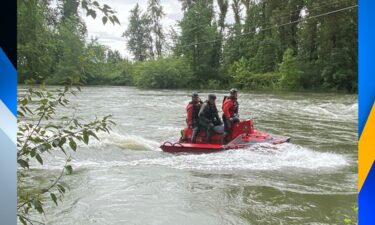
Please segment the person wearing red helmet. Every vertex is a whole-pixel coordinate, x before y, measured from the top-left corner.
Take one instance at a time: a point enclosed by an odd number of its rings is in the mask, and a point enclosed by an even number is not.
[[[203,103],[199,97],[198,93],[194,92],[192,95],[192,99],[188,104],[186,107],[186,113],[187,111],[186,120],[187,126],[193,130],[192,136],[191,138],[191,142],[194,143],[196,142],[196,138],[199,131],[199,119],[198,114]]]
[[[223,143],[227,143],[227,138],[231,131],[232,125],[237,122],[239,122],[239,117],[238,113],[239,105],[237,100],[237,96],[238,92],[236,89],[232,88],[230,91],[230,96],[228,96],[224,97],[222,108],[223,112],[222,120],[223,118],[224,128]]]

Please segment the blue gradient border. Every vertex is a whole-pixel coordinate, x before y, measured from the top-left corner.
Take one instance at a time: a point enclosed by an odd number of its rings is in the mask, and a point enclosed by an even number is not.
[[[359,76],[358,115],[358,134],[360,138],[367,119],[375,99],[375,23],[375,1],[371,0],[359,0],[359,17],[358,15],[359,25]],[[375,225],[375,165],[374,163],[359,193],[358,200],[359,207],[358,224],[363,225]],[[375,152],[375,145],[373,149]]]
[[[0,225],[17,225],[17,175],[16,150],[17,110],[17,74],[16,70],[2,49],[0,47],[0,154],[1,152],[0,161]]]

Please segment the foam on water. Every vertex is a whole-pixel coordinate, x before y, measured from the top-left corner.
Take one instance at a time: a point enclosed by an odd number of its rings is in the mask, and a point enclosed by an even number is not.
[[[109,145],[115,146],[123,149],[132,150],[155,150],[159,151],[159,147],[160,143],[157,142],[152,140],[146,139],[142,137],[134,135],[122,135],[118,133],[114,132],[109,133],[111,134],[105,133],[101,133],[98,135],[101,141],[100,142],[94,139],[92,139],[91,138],[89,147],[97,147],[102,148]],[[80,146],[84,146],[83,144]]]
[[[244,170],[270,171],[290,168],[294,168],[308,170],[318,170],[322,169],[333,170],[349,165],[349,159],[343,155],[329,152],[319,152],[297,145],[288,143],[279,145],[257,145],[247,149],[239,150],[232,150],[215,153],[205,154],[186,154],[182,155],[164,154],[160,157],[159,153],[152,158],[148,157],[143,159],[124,161],[113,160],[109,161],[99,160],[73,160],[72,163],[75,168],[105,168],[135,166],[164,166],[176,169],[200,170],[207,171]],[[59,163],[56,161],[48,166],[49,169],[56,169],[61,168],[61,159]]]
[[[284,144],[277,146],[255,146],[248,149],[226,151],[218,153],[206,154],[199,154],[179,155],[168,157],[149,159],[144,159],[131,162],[135,165],[145,164],[150,165],[157,165],[166,166],[179,169],[218,170],[277,170],[290,167],[313,170],[327,168],[336,168],[348,165],[348,161],[343,155],[335,154],[336,153],[319,152],[296,145],[292,144]]]

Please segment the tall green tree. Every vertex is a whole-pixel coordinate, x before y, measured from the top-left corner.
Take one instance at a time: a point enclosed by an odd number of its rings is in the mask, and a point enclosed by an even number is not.
[[[241,33],[241,9],[240,2],[242,0],[233,0],[232,5],[231,3],[232,10],[234,14],[234,18],[235,22],[234,27],[235,34],[238,35]]]
[[[358,38],[357,37],[357,8],[352,9],[316,18],[300,23],[300,28],[298,32],[298,48],[300,49],[298,54],[304,73],[302,80],[305,87],[321,88],[335,90],[345,90],[353,92],[357,90],[357,69],[358,64],[357,45]],[[336,10],[336,9],[357,4],[354,0],[344,0],[344,1],[328,4],[324,1],[306,1],[306,7],[307,16],[313,16]],[[318,7],[324,5],[326,7]]]
[[[197,0],[184,14],[184,16],[180,23],[181,31],[181,35],[179,39],[180,56],[185,57],[190,64],[193,72],[193,81],[199,83],[204,83],[212,79],[217,79],[217,73],[219,65],[219,58],[217,52],[217,45],[216,43],[218,36],[217,24],[213,22],[213,0]]]
[[[150,57],[150,53],[152,48],[152,42],[149,40],[152,40],[151,35],[151,20],[147,14],[143,14],[140,8],[138,2],[135,7],[130,11],[129,24],[127,29],[123,35],[127,40],[127,47],[134,57],[135,61],[144,61]]]
[[[219,17],[218,24],[220,28],[220,34],[222,34],[225,28],[225,20],[228,10],[229,4],[228,0],[217,0],[217,1],[219,8]]]
[[[163,52],[163,46],[165,42],[165,37],[163,29],[161,22],[161,20],[165,15],[164,11],[163,13],[163,8],[160,3],[160,0],[149,0],[148,5],[148,11],[151,21],[152,25],[151,23],[152,29],[151,27],[152,34],[151,36],[153,40],[152,46],[153,45],[155,50],[158,57],[161,57]]]
[[[54,17],[49,9],[48,1],[38,0],[32,0],[28,1],[18,0],[17,3],[18,7],[17,14],[17,50],[18,58],[17,62],[18,66],[19,82],[24,82],[41,83],[53,72],[54,64],[54,57],[56,50],[56,43],[54,39],[56,33],[54,29],[48,26],[48,18]]]

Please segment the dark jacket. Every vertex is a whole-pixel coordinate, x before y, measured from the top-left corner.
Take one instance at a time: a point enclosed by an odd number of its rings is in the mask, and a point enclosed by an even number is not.
[[[223,124],[218,114],[218,109],[217,111],[216,105],[212,104],[211,105],[207,99],[203,104],[200,110],[198,115],[199,117],[200,124],[205,127],[208,127],[209,123],[213,123],[215,126]]]

